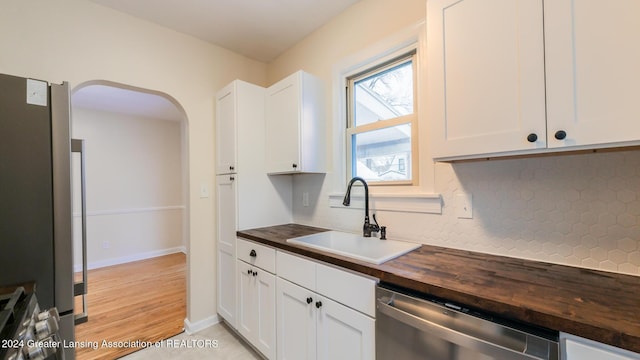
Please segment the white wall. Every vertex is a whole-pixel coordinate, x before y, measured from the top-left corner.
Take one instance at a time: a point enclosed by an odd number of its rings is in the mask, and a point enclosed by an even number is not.
[[[190,323],[211,321],[215,316],[215,255],[213,197],[201,199],[199,195],[200,184],[206,184],[213,190],[213,123],[215,111],[214,93],[235,78],[262,85],[266,84],[266,65],[196,39],[84,0],[0,0],[0,46],[3,50],[0,59],[0,72],[13,75],[37,78],[54,82],[68,81],[72,88],[86,81],[104,80],[163,93],[176,100],[184,110],[187,118],[189,193],[187,205],[189,222],[187,301],[187,316]]]
[[[469,163],[435,165],[434,191],[441,194],[444,204],[442,214],[424,214],[404,212],[379,212],[379,223],[388,226],[388,237],[425,243],[631,274],[640,275],[640,170],[640,151],[578,155]],[[327,85],[328,115],[337,104],[331,93],[333,67],[359,52],[423,20],[427,9],[425,0],[362,0],[269,65],[269,84],[299,69],[303,69],[322,78]],[[294,221],[303,224],[360,232],[363,220],[363,211],[356,209],[329,208],[328,195],[336,190],[334,183],[341,183],[339,168],[326,176],[306,175],[294,177]],[[455,210],[455,196],[458,192],[473,194],[473,219],[458,219]],[[305,191],[310,194],[311,207],[302,207],[302,195]],[[334,140],[329,149],[335,151],[341,147],[342,138],[330,137]],[[334,119],[329,119],[328,134],[333,134]],[[425,167],[434,165],[422,157],[421,166]],[[421,136],[421,145],[428,141],[427,136]]]
[[[174,252],[183,250],[182,228],[184,208],[182,196],[181,122],[140,117],[73,107],[72,138],[85,139],[85,170],[87,190],[86,202],[87,208],[87,256],[90,269]],[[74,196],[75,209],[79,209],[79,198]],[[79,229],[76,222],[74,229],[76,235]],[[76,267],[80,259],[76,251]]]

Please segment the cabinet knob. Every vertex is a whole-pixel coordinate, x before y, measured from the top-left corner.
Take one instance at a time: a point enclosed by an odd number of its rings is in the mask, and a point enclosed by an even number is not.
[[[257,276],[258,272],[257,274],[257,271],[253,271],[252,274],[254,277]]]
[[[235,179],[234,175],[233,177],[232,175],[229,179],[231,180],[229,181],[234,181]]]
[[[252,274],[252,270],[250,269],[248,269],[247,272],[247,274],[251,275]]]
[[[322,303],[321,301],[317,301],[315,304],[316,308],[320,309],[318,308],[322,307]]]
[[[560,130],[556,132],[554,136],[557,140],[561,140],[565,139],[567,135],[565,131],[561,130]]]
[[[538,138],[537,134],[533,133],[532,133],[527,136],[527,141],[532,143],[536,142]]]
[[[298,166],[296,163],[293,163],[292,166],[295,170]]]
[[[311,297],[308,297],[306,300],[307,304],[311,304],[312,300],[313,301]]]
[[[252,249],[250,252],[250,257],[257,257],[257,255],[256,251]]]
[[[230,166],[229,168],[230,170],[234,170],[236,168],[234,166]]]

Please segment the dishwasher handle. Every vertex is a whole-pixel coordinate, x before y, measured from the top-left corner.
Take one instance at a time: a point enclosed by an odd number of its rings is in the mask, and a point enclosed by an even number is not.
[[[473,336],[447,327],[409,313],[393,306],[393,299],[388,303],[378,299],[377,302],[378,311],[398,321],[447,341],[469,349],[475,350],[484,354],[500,358],[506,358],[516,360],[529,360],[533,359],[540,360],[546,360],[550,357],[541,357],[528,354],[496,344],[487,341]]]

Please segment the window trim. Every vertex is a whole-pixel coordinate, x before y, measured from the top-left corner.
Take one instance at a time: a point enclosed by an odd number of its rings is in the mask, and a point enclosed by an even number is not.
[[[332,189],[329,194],[329,207],[344,209],[342,202],[349,179],[346,172],[346,144],[345,140],[346,122],[346,77],[356,74],[374,61],[390,60],[397,54],[416,48],[421,56],[418,65],[417,86],[420,96],[417,100],[420,111],[418,118],[420,128],[418,136],[422,139],[428,139],[429,131],[426,115],[426,50],[426,27],[423,19],[380,40],[376,41],[344,57],[333,65],[331,71],[332,75],[331,98],[333,100],[331,133],[333,145],[331,149],[332,169],[328,174],[328,186]],[[411,186],[378,186],[370,187],[371,208],[380,211],[428,213],[441,214],[443,204],[440,194],[435,193],[435,163],[430,155],[428,140],[421,140],[419,147],[421,161],[419,165],[420,179],[418,184]],[[350,209],[362,209],[357,204],[357,194],[352,194],[352,204]]]
[[[353,148],[352,143],[353,135],[376,130],[407,124],[411,124],[411,179],[405,180],[371,181],[367,184],[371,186],[415,186],[420,183],[419,158],[419,118],[418,93],[418,67],[419,59],[417,42],[410,46],[400,49],[381,59],[373,60],[358,68],[355,73],[345,76],[344,80],[345,84],[346,109],[344,115],[346,119],[346,125],[344,141],[345,145],[346,164],[345,171],[347,180],[353,177]],[[352,89],[357,81],[393,68],[411,60],[413,79],[413,113],[393,118],[357,126],[353,125],[355,118],[355,112],[354,95]]]

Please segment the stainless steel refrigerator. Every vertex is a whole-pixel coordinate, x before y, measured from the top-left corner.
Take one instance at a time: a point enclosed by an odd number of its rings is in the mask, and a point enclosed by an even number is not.
[[[74,287],[73,270],[70,113],[70,99],[68,83],[58,85],[36,80],[0,74],[0,285],[5,285],[36,281],[36,295],[42,309],[56,306],[60,315],[60,337],[67,342],[74,340]],[[74,359],[73,349],[67,349],[66,359]]]

